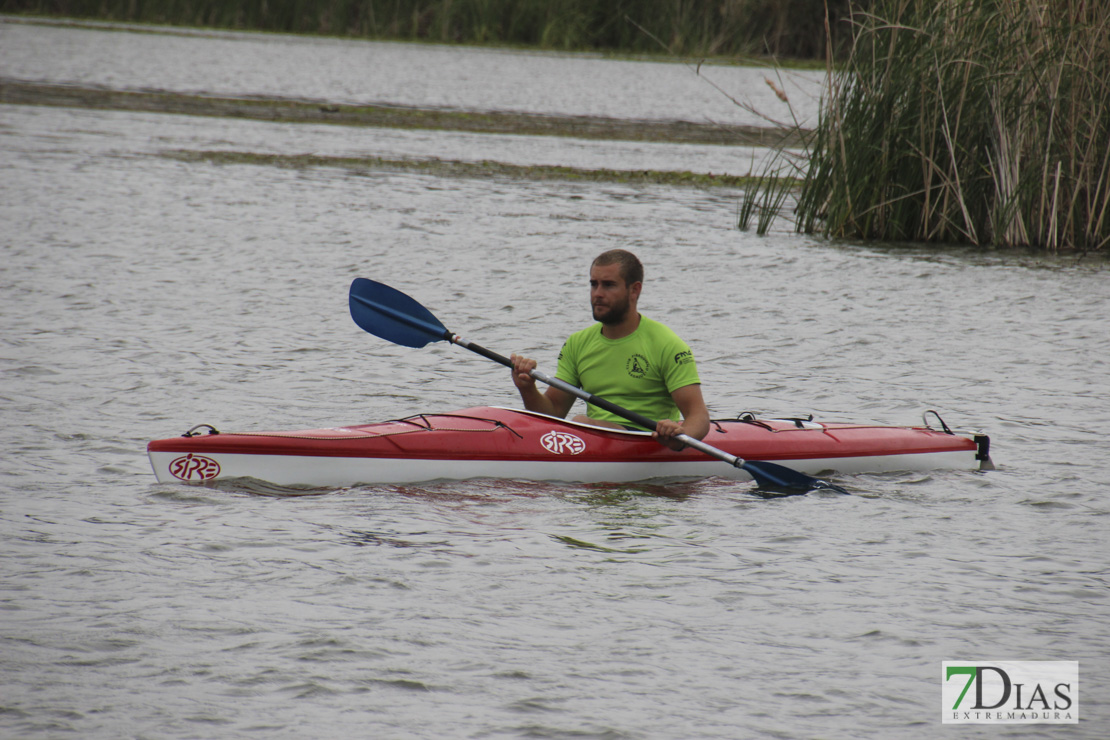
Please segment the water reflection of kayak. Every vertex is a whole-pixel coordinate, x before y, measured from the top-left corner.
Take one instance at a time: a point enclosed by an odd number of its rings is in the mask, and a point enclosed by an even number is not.
[[[186,435],[149,442],[148,453],[158,481],[195,483],[247,477],[290,486],[345,486],[363,483],[408,483],[440,479],[492,478],[589,482],[627,482],[653,479],[720,476],[749,481],[749,474],[692,449],[676,452],[662,447],[645,432],[604,429],[518,410],[495,407],[476,407],[449,413],[416,415],[403,419],[356,426],[271,432],[221,433],[204,424]],[[847,474],[946,469],[977,469],[990,467],[988,437],[972,432],[953,432],[937,417],[942,429],[820,422],[800,419],[759,419],[748,417],[714,421],[705,442],[744,459],[778,463],[811,475],[830,471]]]

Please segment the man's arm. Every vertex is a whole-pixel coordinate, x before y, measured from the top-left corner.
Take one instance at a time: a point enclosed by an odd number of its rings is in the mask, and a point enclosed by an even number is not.
[[[683,418],[681,423],[670,420],[659,420],[653,436],[664,445],[675,450],[681,450],[684,445],[673,438],[680,433],[700,440],[706,436],[710,427],[709,413],[703,398],[700,384],[691,384],[675,390],[671,394]]]
[[[533,360],[513,354],[511,358],[513,364],[512,377],[514,384],[520,393],[525,409],[551,416],[565,418],[575,401],[575,396],[554,387],[548,387],[546,392],[540,392],[529,372],[535,368],[537,363]]]

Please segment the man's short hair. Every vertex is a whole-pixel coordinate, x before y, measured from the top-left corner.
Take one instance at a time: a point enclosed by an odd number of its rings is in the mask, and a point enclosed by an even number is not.
[[[639,259],[632,253],[622,249],[615,249],[604,252],[593,261],[592,266],[605,266],[615,264],[620,265],[620,273],[627,286],[637,282],[643,282],[643,267]]]

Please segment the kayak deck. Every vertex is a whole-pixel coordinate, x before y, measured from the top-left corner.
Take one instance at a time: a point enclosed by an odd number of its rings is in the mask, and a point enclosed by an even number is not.
[[[657,478],[721,476],[750,481],[748,473],[691,449],[675,452],[656,443],[647,432],[608,429],[524,411],[497,407],[477,407],[448,413],[415,415],[407,418],[362,425],[299,430],[238,433],[195,433],[149,442],[148,453],[158,481],[199,483],[221,479],[249,477],[281,485],[334,486],[411,483],[436,479],[507,478],[585,482],[627,482]],[[810,475],[831,471],[847,474],[909,470],[976,469],[989,463],[989,441],[985,435],[928,428],[746,418],[713,421],[704,442],[744,459],[777,463]]]

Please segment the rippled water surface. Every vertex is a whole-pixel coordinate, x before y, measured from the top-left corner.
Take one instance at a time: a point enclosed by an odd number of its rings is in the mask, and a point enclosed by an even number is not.
[[[158,155],[171,148],[342,150],[341,129],[0,105],[0,368],[0,558],[0,734],[15,737],[275,737],[930,738],[949,732],[975,737],[1104,737],[1109,715],[1107,428],[1108,272],[1097,260],[830,243],[781,232],[762,238],[735,230],[736,191],[460,178],[382,171],[187,163]],[[487,480],[318,491],[302,496],[256,484],[203,488],[155,483],[144,444],[207,421],[229,431],[348,424],[480,404],[517,404],[502,368],[454,347],[398,348],[357,330],[346,311],[350,279],[370,276],[411,293],[453,329],[499,352],[527,351],[552,370],[563,336],[587,323],[586,268],[594,254],[619,245],[639,252],[648,270],[641,310],[671,325],[693,345],[712,412],[814,413],[824,419],[914,424],[931,407],[953,425],[991,433],[997,470],[836,477],[852,493],[770,498],[725,479],[616,487]],[[1080,660],[1082,723],[1077,727],[941,728],[940,661],[949,659]],[[352,64],[319,71],[336,86],[357,85]],[[126,53],[142,57],[149,37],[122,33]],[[465,149],[473,138],[442,134],[434,146]],[[91,31],[50,29],[79,47]],[[12,28],[0,23],[4,66]]]

